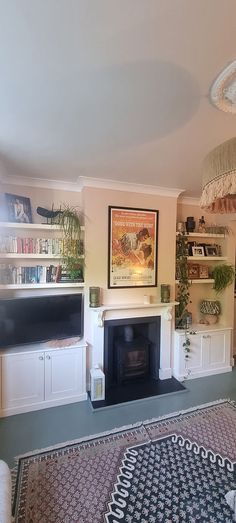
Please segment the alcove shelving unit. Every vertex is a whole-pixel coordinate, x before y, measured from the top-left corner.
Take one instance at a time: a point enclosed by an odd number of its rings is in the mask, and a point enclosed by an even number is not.
[[[186,337],[184,328],[175,330],[174,341],[173,368],[173,375],[181,381],[187,377],[195,378],[232,371],[231,350],[231,336],[232,326],[228,324],[227,311],[231,289],[227,288],[220,296],[217,296],[213,288],[214,280],[210,276],[205,278],[187,276],[191,284],[189,289],[190,297],[190,301],[188,309],[192,314],[193,322],[189,329],[189,337],[191,344],[189,358],[187,364],[185,358],[184,345]],[[196,246],[207,245],[212,246],[217,244],[220,245],[222,255],[208,256],[204,255],[194,256],[187,256],[187,262],[202,266],[209,265],[209,268],[220,263],[226,263],[229,261],[228,254],[228,236],[221,234],[193,232],[186,235],[190,242],[196,241]],[[202,299],[216,299],[220,300],[222,307],[222,313],[219,318],[219,322],[213,325],[199,324],[201,316],[199,306]]]
[[[37,238],[37,235],[41,230],[45,238],[45,233],[47,232],[49,236],[57,234],[57,237],[60,237],[61,226],[55,224],[25,223],[0,222],[0,234],[6,236],[10,236],[11,232],[15,232],[15,236],[18,237],[20,232],[26,238],[28,233],[31,233],[34,238]],[[84,288],[84,282],[72,282],[53,282],[31,283],[19,283],[0,284],[0,290],[25,290],[44,289],[75,288]],[[10,262],[14,260],[17,262],[21,261],[33,261],[36,267],[37,260],[43,262],[47,261],[52,262],[56,259],[57,263],[61,258],[61,254],[32,253],[2,252],[0,252],[0,265],[8,260]],[[84,226],[81,226],[81,230],[84,234]],[[84,260],[84,255],[81,255],[81,260]]]

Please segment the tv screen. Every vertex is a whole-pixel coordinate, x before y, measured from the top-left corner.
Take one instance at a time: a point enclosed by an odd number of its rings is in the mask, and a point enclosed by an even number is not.
[[[83,296],[80,292],[79,294],[32,297],[0,300],[0,347],[4,348],[11,346],[45,341],[53,339],[83,336]]]

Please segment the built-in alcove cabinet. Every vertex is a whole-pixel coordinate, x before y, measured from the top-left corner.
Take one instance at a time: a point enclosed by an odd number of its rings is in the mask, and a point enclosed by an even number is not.
[[[174,337],[173,360],[173,374],[178,380],[182,380],[187,377],[194,378],[232,371],[232,361],[231,357],[232,347],[232,322],[230,318],[231,312],[233,305],[233,285],[229,286],[221,293],[217,295],[213,287],[214,281],[211,277],[211,269],[218,264],[226,264],[231,262],[232,254],[230,244],[233,237],[222,234],[192,232],[188,234],[189,249],[191,252],[191,245],[201,247],[197,256],[198,249],[193,249],[192,256],[190,251],[187,257],[190,300],[188,307],[188,311],[192,313],[193,324],[189,326],[188,332],[188,336],[190,340],[190,350],[189,357],[186,362],[184,349],[185,335],[184,330],[179,329],[175,331]],[[200,307],[200,302],[205,299],[212,299],[219,300],[221,304],[221,313],[219,317],[219,322],[213,325],[205,325],[200,323],[201,318]],[[177,286],[178,280],[175,281]]]
[[[183,330],[176,330],[174,338],[173,373],[174,377],[182,382],[186,377],[193,378],[197,378],[231,371],[230,355],[232,328],[216,327],[201,325],[193,325],[192,333],[188,334],[191,343],[190,348],[189,360],[186,363],[183,347],[185,340],[185,335]]]
[[[87,398],[86,387],[86,346],[85,342],[81,342],[77,345],[72,347],[49,349],[42,344],[33,346],[11,349],[1,352],[0,356],[1,374],[1,397],[0,414],[3,416],[25,412],[84,400]]]

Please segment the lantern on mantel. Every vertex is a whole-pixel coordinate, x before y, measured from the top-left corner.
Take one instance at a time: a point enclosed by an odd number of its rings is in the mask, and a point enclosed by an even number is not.
[[[236,213],[236,137],[233,137],[213,149],[206,157],[203,163],[203,171],[202,196],[200,202],[200,206],[208,212],[215,213]],[[210,99],[213,105],[218,109],[227,113],[236,114],[236,59],[224,68],[215,80],[210,90]]]

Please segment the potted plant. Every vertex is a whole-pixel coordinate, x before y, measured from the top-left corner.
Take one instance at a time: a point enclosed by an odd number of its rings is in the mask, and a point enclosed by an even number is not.
[[[83,280],[83,260],[80,258],[83,254],[83,243],[81,239],[81,229],[82,213],[75,207],[71,207],[68,205],[64,205],[60,211],[57,217],[57,222],[60,226],[62,230],[63,235],[62,258],[62,263],[66,270],[66,272],[70,278],[74,280],[78,279]]]
[[[224,264],[219,264],[221,265],[217,265],[212,269],[211,274],[212,278],[214,279],[214,283],[213,287],[217,294],[221,293],[225,288],[233,283],[235,279],[235,269],[232,265]]]
[[[217,300],[205,299],[201,301],[200,306],[200,311],[203,315],[203,320],[205,324],[210,325],[217,323],[219,314],[221,313],[221,305],[219,301]]]

